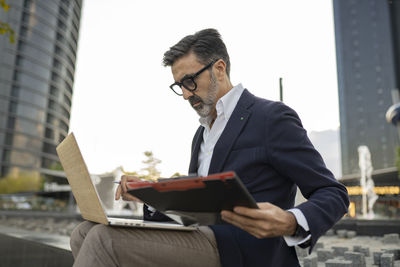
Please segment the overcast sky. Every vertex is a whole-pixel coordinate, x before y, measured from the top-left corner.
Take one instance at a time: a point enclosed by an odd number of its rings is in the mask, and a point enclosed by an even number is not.
[[[166,0],[152,1],[114,0],[84,0],[81,23],[70,128],[75,134],[91,173],[103,173],[121,166],[130,171],[137,171],[142,168],[143,152],[149,150],[163,162],[158,166],[165,178],[176,172],[187,173],[190,157],[190,147],[193,135],[199,124],[197,115],[187,101],[173,93],[168,86],[174,81],[169,68],[164,68],[161,64],[163,53],[183,37],[205,28],[216,28],[221,34],[231,57],[231,80],[234,85],[241,83],[255,95],[273,100],[279,100],[279,77],[283,77],[284,102],[297,111],[307,132],[339,128],[339,122],[335,48],[332,2],[328,0],[242,1],[208,1]]]

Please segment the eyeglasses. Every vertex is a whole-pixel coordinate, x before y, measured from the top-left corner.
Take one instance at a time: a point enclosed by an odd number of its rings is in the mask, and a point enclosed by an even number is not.
[[[191,92],[193,92],[197,89],[197,85],[195,81],[196,78],[203,72],[209,68],[213,66],[213,64],[219,60],[220,59],[216,59],[197,72],[195,74],[183,77],[180,82],[176,82],[171,85],[170,86],[171,90],[178,95],[181,96],[183,95],[182,86],[186,89]]]

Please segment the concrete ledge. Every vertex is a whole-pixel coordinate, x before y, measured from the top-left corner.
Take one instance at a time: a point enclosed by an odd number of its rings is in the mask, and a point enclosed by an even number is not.
[[[350,231],[356,231],[357,235],[361,235],[370,236],[370,235],[381,236],[392,233],[400,233],[400,220],[396,219],[390,220],[381,220],[375,219],[377,220],[357,219],[341,219],[337,224],[332,227],[335,231],[343,229]]]
[[[49,267],[53,266],[62,267],[71,267],[73,264],[73,258],[69,246],[69,239],[68,237],[35,232],[9,227],[0,226],[0,252],[1,266],[8,267],[30,266],[31,267]]]

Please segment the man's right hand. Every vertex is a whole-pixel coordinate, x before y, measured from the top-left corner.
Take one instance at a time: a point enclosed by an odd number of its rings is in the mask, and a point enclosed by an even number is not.
[[[128,190],[127,186],[127,182],[134,181],[140,181],[140,178],[135,176],[129,175],[124,175],[122,176],[121,177],[121,181],[116,191],[115,200],[119,200],[122,197],[123,200],[128,201],[135,201],[143,203],[142,202],[142,201],[128,193],[127,190]]]

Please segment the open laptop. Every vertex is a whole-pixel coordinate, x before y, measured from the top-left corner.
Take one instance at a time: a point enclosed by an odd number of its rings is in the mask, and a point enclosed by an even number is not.
[[[140,227],[158,229],[183,230],[189,231],[198,229],[196,226],[184,226],[175,222],[160,222],[146,221],[138,219],[124,218],[111,218],[107,216],[94,186],[78,145],[73,133],[70,133],[57,147],[57,152],[60,159],[73,193],[83,218],[89,221],[95,222],[108,225],[123,226]]]

